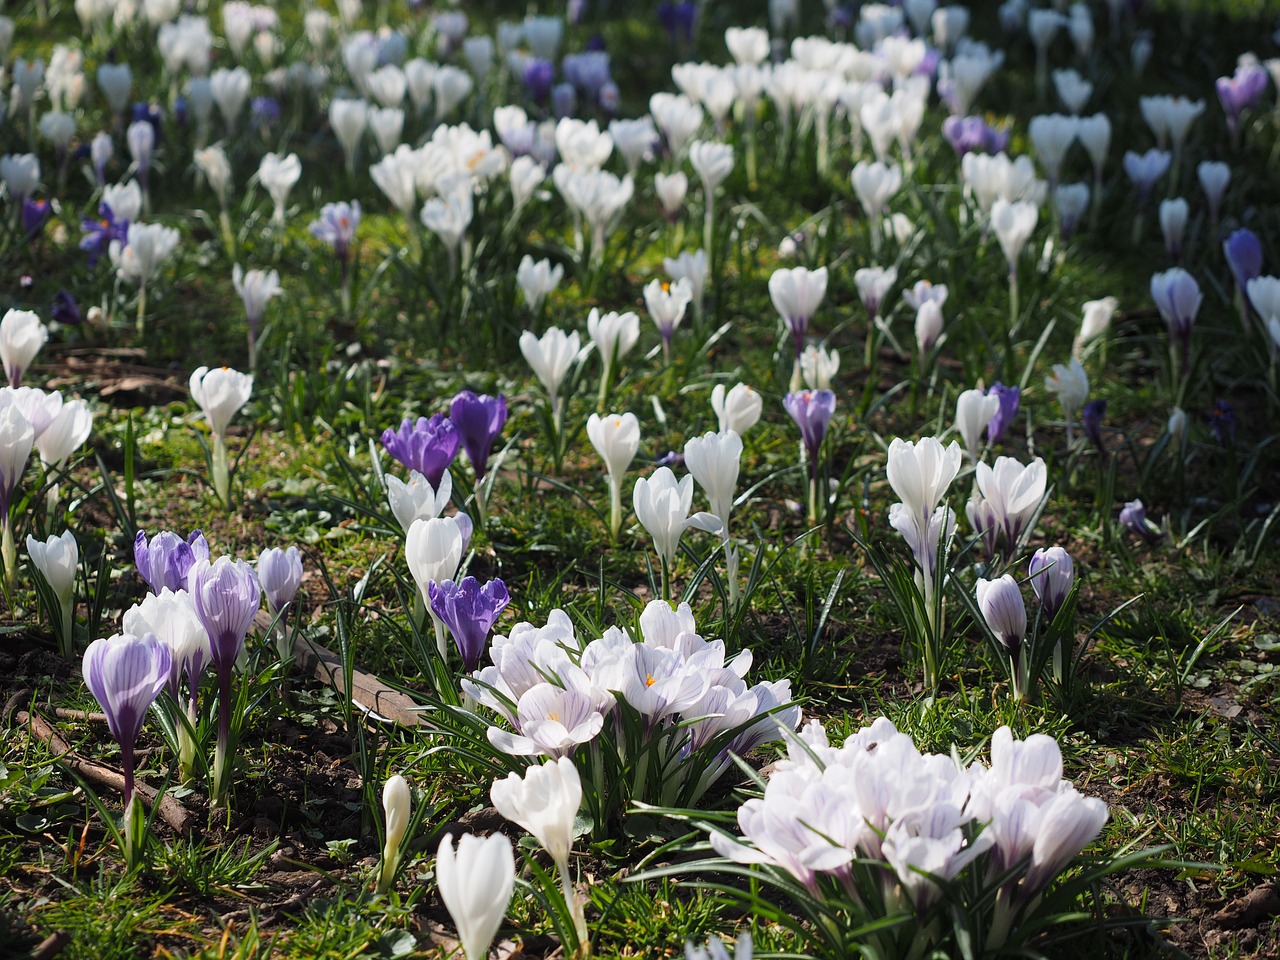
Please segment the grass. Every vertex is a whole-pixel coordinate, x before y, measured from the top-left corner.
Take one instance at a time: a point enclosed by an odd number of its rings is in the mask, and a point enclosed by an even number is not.
[[[1004,344],[1008,297],[1003,256],[973,218],[962,223],[957,165],[931,106],[907,186],[893,203],[919,230],[878,257],[846,175],[853,160],[841,127],[830,174],[817,175],[811,138],[784,139],[772,107],[761,111],[759,182],[749,185],[740,159],[719,200],[718,250],[703,323],[682,326],[665,370],[651,328],[621,370],[612,408],[638,413],[644,432],[634,474],[716,425],[707,399],[714,383],[750,382],[765,397],[765,420],[748,435],[732,528],[744,541],[749,600],[730,616],[714,539],[690,531],[673,574],[705,635],[754,653],[753,677],[783,680],[836,741],[884,714],[924,750],[981,754],[998,725],[1058,738],[1069,777],[1112,809],[1097,849],[1166,845],[1172,866],[1120,876],[1107,891],[1108,914],[1195,923],[1109,941],[1113,955],[1169,956],[1165,939],[1199,957],[1268,957],[1280,941],[1274,920],[1231,929],[1211,918],[1280,871],[1280,744],[1277,740],[1276,376],[1261,341],[1242,338],[1217,234],[1244,225],[1261,235],[1268,271],[1280,259],[1274,116],[1251,115],[1242,152],[1229,154],[1210,84],[1251,46],[1264,56],[1265,4],[1157,4],[1155,57],[1141,79],[1128,69],[1129,32],[1113,40],[1099,11],[1095,52],[1079,59],[1061,37],[1053,59],[1096,78],[1091,109],[1106,109],[1116,132],[1098,225],[1062,242],[1045,215],[1020,269],[1022,335]],[[398,530],[383,501],[378,435],[404,417],[440,412],[459,388],[506,394],[512,411],[489,526],[477,532],[466,569],[481,579],[503,577],[514,599],[497,630],[566,608],[584,636],[633,619],[659,581],[647,534],[631,519],[611,542],[603,471],[580,426],[594,408],[598,358],[589,357],[566,404],[567,456],[557,472],[539,418],[544,396],[515,345],[525,327],[581,327],[589,308],[643,310],[639,289],[681,245],[658,212],[646,172],[597,278],[575,268],[569,218],[553,187],[509,229],[500,186],[484,198],[472,229],[476,266],[462,283],[449,283],[440,246],[393,211],[366,175],[350,183],[318,104],[286,101],[287,122],[233,138],[235,261],[223,250],[210,195],[189,169],[190,131],[169,125],[154,183],[155,219],[181,226],[184,241],[163,280],[148,288],[148,336],[131,336],[132,290],[78,259],[79,218],[97,205],[73,163],[55,221],[29,246],[8,230],[5,304],[40,310],[63,288],[110,319],[57,329],[31,378],[92,400],[95,434],[63,483],[62,510],[47,518],[33,468],[15,516],[20,535],[75,530],[87,568],[80,595],[102,599],[98,618],[81,602],[81,643],[112,633],[143,588],[130,565],[132,529],[204,530],[217,553],[253,558],[265,546],[303,546],[305,631],[352,662],[430,704],[436,679],[409,626],[411,589]],[[447,736],[366,721],[343,695],[296,676],[287,694],[258,703],[244,732],[230,811],[209,815],[201,789],[177,791],[201,821],[191,838],[164,831],[148,871],[127,876],[80,782],[7,717],[0,753],[0,948],[22,956],[48,935],[66,934],[62,957],[391,957],[447,953],[454,928],[435,890],[434,847],[445,833],[502,827],[487,805],[494,765],[447,748]],[[1018,704],[980,631],[952,604],[958,638],[940,696],[930,704],[899,612],[850,531],[894,551],[884,453],[889,440],[948,430],[959,390],[999,378],[1025,386],[1021,420],[997,453],[1048,461],[1052,495],[1029,546],[1064,545],[1081,571],[1078,635],[1096,628],[1073,696]],[[815,943],[769,914],[789,908],[765,898],[749,910],[718,885],[634,877],[699,856],[681,822],[634,813],[615,836],[581,845],[575,861],[599,957],[679,956],[685,942],[750,930],[761,955],[804,955]],[[1167,265],[1152,209],[1140,210],[1120,169],[1119,153],[1149,146],[1136,97],[1174,91],[1208,99],[1177,181],[1158,189],[1193,201],[1184,260],[1206,291],[1187,385],[1174,384],[1147,279]],[[791,369],[765,285],[782,238],[799,234],[796,262],[831,267],[831,284],[813,329],[841,352],[838,418],[824,448],[835,484],[827,523],[808,533],[795,427],[781,414]],[[243,312],[230,283],[231,264],[280,269],[287,293],[271,303],[253,396],[230,436],[235,511],[221,511],[205,478],[205,428],[185,386],[195,365],[245,362]],[[3,689],[15,709],[97,709],[76,672],[59,662],[29,582],[21,582],[4,618]],[[1107,400],[1107,453],[1065,446],[1061,412],[1042,384],[1049,365],[1068,356],[1081,302],[1112,293],[1123,304],[1105,344],[1087,358],[1094,396]],[[929,377],[885,343],[864,367],[865,320],[852,275],[877,261],[900,269],[883,318],[910,355],[913,318],[896,293],[922,277],[948,284],[947,340]],[[647,12],[615,10],[567,33],[566,51],[602,33],[628,116],[643,112],[649,91],[670,88],[668,41]],[[393,771],[404,772],[427,807],[395,894],[382,900],[369,893],[379,849],[377,786]],[[1008,50],[1006,66],[977,102],[1014,125],[1013,151],[1031,154],[1025,123],[1035,112],[1030,46],[1001,36],[988,3],[974,5],[974,33]],[[356,198],[364,207],[350,314],[339,304],[336,267],[305,227],[325,201]],[[304,170],[283,232],[269,226],[270,200],[251,178],[265,150],[298,151]],[[520,887],[500,935],[543,957],[559,945],[555,916],[533,890]],[[71,6],[52,3],[46,30],[29,6],[16,10],[15,53],[49,57],[53,40],[80,34]],[[523,252],[566,264],[566,280],[537,318],[525,309],[512,277]],[[1233,181],[1218,232],[1202,213],[1194,163],[1230,158]],[[113,45],[134,67],[136,96],[165,100],[150,42],[134,34]],[[57,725],[78,753],[112,766],[120,754],[99,722],[61,719]],[[1125,534],[1117,511],[1136,497],[1168,534],[1152,545]],[[720,35],[739,12],[710,4],[699,27],[697,53],[722,62]],[[753,787],[734,770],[703,801],[711,811],[732,811]],[[141,778],[161,784],[172,760],[149,722]],[[1161,438],[1175,399],[1193,415],[1184,457]],[[1236,440],[1224,445],[1211,436],[1209,410],[1222,397],[1236,409]],[[293,10],[282,10],[285,61],[309,56]],[[691,184],[683,247],[700,243],[701,190]],[[975,550],[957,573],[966,586],[995,568]],[[78,129],[84,136],[108,121],[89,98]],[[18,120],[0,132],[5,153],[26,149]],[[457,503],[472,484],[461,460],[453,467]],[[105,43],[84,40],[90,70],[107,55]],[[524,7],[469,14],[479,27]],[[964,472],[952,489],[959,513],[972,479]],[[550,865],[526,836],[522,852],[543,870]],[[1131,241],[1135,214],[1146,220],[1142,241]],[[1077,151],[1071,176],[1088,175]]]

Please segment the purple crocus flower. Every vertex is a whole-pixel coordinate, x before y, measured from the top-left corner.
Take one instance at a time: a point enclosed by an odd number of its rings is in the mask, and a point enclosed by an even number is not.
[[[404,418],[398,430],[386,429],[381,438],[383,445],[392,456],[408,468],[422,473],[434,489],[438,487],[441,477],[456,457],[461,439],[458,430],[449,418],[442,414],[436,414],[430,418],[420,417],[416,422],[411,418]]]
[[[1108,402],[1104,399],[1096,399],[1085,403],[1081,409],[1081,417],[1084,431],[1086,435],[1099,451],[1105,452],[1105,448],[1102,440],[1101,429],[1106,412]]]
[[[553,114],[558,118],[568,117],[573,115],[577,107],[577,99],[576,90],[572,83],[565,82],[554,85],[551,91],[551,106]]]
[[[1017,415],[1020,404],[1020,388],[1016,386],[1006,386],[999,382],[994,382],[987,391],[988,395],[995,395],[999,400],[999,407],[988,423],[987,430],[988,441],[992,444],[1001,442],[1005,432]]]
[[[690,0],[682,0],[675,2],[664,0],[657,8],[658,21],[667,33],[672,43],[691,43],[693,36],[697,11],[696,4]]]
[[[535,58],[529,61],[525,67],[522,79],[527,93],[532,100],[540,103],[545,101],[549,95],[553,85],[555,73],[554,65],[549,61],[543,59]]]
[[[198,560],[208,561],[210,554],[208,542],[201,531],[197,528],[184,540],[173,532],[163,531],[148,539],[144,531],[138,530],[134,544],[134,557],[139,573],[157,596],[166,587],[175,592],[188,589],[189,571]]]
[[[1126,529],[1151,543],[1160,539],[1161,534],[1152,528],[1146,519],[1145,506],[1139,498],[1132,501],[1126,502],[1119,515],[1120,522]]]
[[[267,96],[259,96],[252,99],[250,109],[251,121],[254,126],[260,128],[269,127],[281,118],[281,106],[275,98]]]
[[[432,610],[450,630],[464,663],[464,671],[469,674],[476,669],[486,646],[489,634],[498,617],[509,603],[508,591],[502,579],[494,579],[481,586],[475,577],[467,576],[459,583],[449,580],[441,582],[431,581],[429,585],[429,598]]]
[[[231,670],[243,649],[245,639],[261,603],[262,589],[257,575],[247,562],[224,556],[211,563],[208,559],[200,559],[191,567],[188,583],[198,617],[208,633],[212,652],[212,662],[221,679],[224,672],[229,682]]]
[[[983,118],[979,116],[962,117],[953,115],[948,117],[943,121],[942,130],[944,136],[959,158],[970,152],[985,152],[988,139],[988,126]]]
[[[21,216],[25,238],[28,242],[32,241],[40,234],[52,213],[50,201],[26,198],[23,200]]]
[[[1258,236],[1252,231],[1246,228],[1241,228],[1233,232],[1223,243],[1223,251],[1238,288],[1243,291],[1250,280],[1255,278],[1261,274],[1263,259],[1263,250]]]
[[[54,321],[65,326],[76,326],[82,323],[84,318],[74,298],[66,289],[60,291],[54,296],[51,306],[51,316]]]
[[[1040,602],[1047,620],[1052,621],[1070,592],[1074,582],[1073,558],[1061,547],[1055,546],[1047,549],[1038,549],[1029,562],[1029,577],[1036,596]]]
[[[1234,138],[1237,131],[1239,119],[1244,110],[1255,106],[1267,86],[1268,74],[1264,68],[1256,64],[1240,64],[1232,76],[1217,78],[1215,85],[1220,101],[1225,113],[1229,130]]]
[[[830,390],[805,390],[789,392],[784,399],[784,406],[800,429],[808,457],[811,476],[817,477],[818,455],[828,426],[834,414],[836,402],[835,394]]]
[[[95,640],[85,652],[81,668],[85,682],[104,712],[111,733],[120,746],[124,779],[124,796],[126,808],[132,799],[134,790],[134,748],[147,710],[168,682],[171,668],[170,649],[150,633],[140,637],[124,634]]]
[[[329,203],[320,210],[320,217],[308,226],[313,237],[331,245],[338,260],[345,264],[349,258],[352,244],[361,221],[361,208],[358,201]]]
[[[118,241],[122,244],[127,243],[128,221],[118,220],[108,204],[102,202],[99,207],[99,218],[95,220],[88,218],[83,218],[82,225],[85,234],[80,241],[79,248],[89,254],[89,265],[94,266],[107,251],[112,241]]]
[[[486,476],[488,461],[494,444],[506,423],[508,415],[507,404],[504,396],[478,395],[468,389],[457,394],[451,403],[449,417],[461,438],[461,442],[472,465],[478,480]]]
[[[1216,441],[1223,446],[1234,446],[1236,435],[1236,420],[1233,408],[1224,400],[1220,399],[1215,402],[1209,416],[1209,423],[1211,431]]]

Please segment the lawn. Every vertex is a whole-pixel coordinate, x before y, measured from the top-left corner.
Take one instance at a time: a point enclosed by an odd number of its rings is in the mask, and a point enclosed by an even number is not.
[[[1273,957],[1280,953],[1280,587],[1277,351],[1280,347],[1280,18],[1263,2],[934,5],[569,3],[258,5],[211,0],[46,0],[9,4],[0,20],[2,73],[0,404],[0,954],[34,958],[693,957]]]

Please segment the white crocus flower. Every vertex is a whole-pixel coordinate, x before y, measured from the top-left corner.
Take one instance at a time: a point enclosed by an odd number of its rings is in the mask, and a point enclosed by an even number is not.
[[[621,527],[621,480],[638,450],[640,439],[639,420],[630,412],[622,414],[609,414],[603,417],[593,413],[589,417],[586,428],[589,440],[605,462],[610,492],[610,531],[615,541]]]
[[[283,157],[273,153],[266,153],[259,164],[258,178],[270,195],[274,204],[273,219],[277,225],[283,226],[288,195],[301,176],[301,164],[295,152]]]
[[[724,384],[717,384],[713,389],[711,397],[711,405],[718,419],[720,433],[733,432],[741,436],[758,423],[761,417],[763,408],[763,400],[759,393],[746,384],[739,383],[726,391]]]

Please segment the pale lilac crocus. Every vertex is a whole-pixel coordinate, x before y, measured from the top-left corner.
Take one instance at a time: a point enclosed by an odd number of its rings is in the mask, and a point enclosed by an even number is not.
[[[209,544],[200,529],[191,532],[185,540],[173,532],[163,531],[148,539],[144,531],[139,530],[135,537],[134,548],[134,558],[139,574],[155,595],[166,588],[175,592],[187,590],[190,570],[198,560],[208,561],[210,556]]]
[[[136,636],[125,634],[95,640],[84,653],[82,669],[85,682],[106,715],[109,730],[120,746],[124,783],[125,827],[124,834],[126,859],[131,867],[137,863],[140,852],[139,828],[143,821],[135,807],[134,750],[146,713],[168,681],[171,668],[171,656],[168,648],[153,635]]]
[[[228,776],[233,760],[231,752],[231,714],[234,703],[231,684],[232,672],[261,603],[262,590],[257,575],[248,563],[223,556],[213,563],[199,559],[191,568],[188,579],[190,592],[199,618],[209,636],[212,661],[217,677],[219,691],[219,724],[211,802],[216,805],[222,802],[229,784]]]
[[[785,408],[800,429],[808,463],[809,479],[809,522],[816,525],[818,518],[818,478],[819,452],[828,426],[834,414],[836,398],[831,390],[804,390],[789,392],[784,399]]]
[[[1255,106],[1266,88],[1268,80],[1267,70],[1256,63],[1246,63],[1238,66],[1232,77],[1219,77],[1215,83],[1216,92],[1226,115],[1226,120],[1233,144],[1239,146],[1239,120],[1244,111]]]

